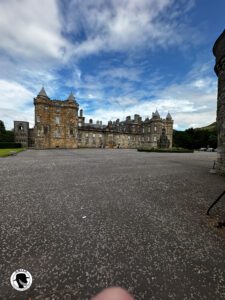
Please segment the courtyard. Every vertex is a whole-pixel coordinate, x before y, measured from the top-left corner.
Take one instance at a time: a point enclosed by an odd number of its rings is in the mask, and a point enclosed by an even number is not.
[[[28,150],[11,157],[0,158],[0,202],[1,220],[0,241],[1,247],[0,272],[0,299],[33,299],[37,300],[48,299],[89,299],[103,288],[110,286],[121,286],[130,291],[136,299],[225,299],[225,229],[216,229],[217,221],[225,221],[225,199],[212,209],[211,216],[205,216],[209,206],[225,188],[224,178],[209,172],[216,157],[216,153],[171,154],[138,152],[134,150],[77,149],[79,150]],[[13,272],[21,268],[28,270],[34,279],[31,288],[25,292],[18,292],[10,286],[10,277]]]

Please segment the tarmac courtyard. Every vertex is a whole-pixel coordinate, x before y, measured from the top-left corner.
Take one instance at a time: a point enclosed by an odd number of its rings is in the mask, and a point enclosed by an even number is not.
[[[103,288],[111,286],[122,286],[131,292],[136,300],[143,299],[225,299],[225,228],[219,229],[215,227],[218,221],[225,221],[225,199],[212,209],[211,216],[205,216],[209,206],[225,188],[224,178],[210,172],[217,153],[170,154],[137,152],[136,150],[79,149],[77,150],[28,150],[17,155],[0,159],[0,245],[1,250],[0,265],[0,299],[48,300],[53,299],[89,299]],[[33,279],[31,287],[23,292],[14,290],[10,283],[10,277],[13,272],[21,268],[29,271]]]

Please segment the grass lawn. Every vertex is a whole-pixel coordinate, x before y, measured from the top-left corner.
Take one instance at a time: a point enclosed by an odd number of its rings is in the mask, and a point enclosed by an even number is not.
[[[17,153],[22,151],[25,149],[21,148],[13,148],[9,149],[0,149],[0,157],[4,157],[14,154],[12,153]]]

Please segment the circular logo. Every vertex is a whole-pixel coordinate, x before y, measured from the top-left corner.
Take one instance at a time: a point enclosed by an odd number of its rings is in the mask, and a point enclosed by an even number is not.
[[[11,284],[13,288],[19,291],[24,291],[30,288],[30,287],[32,283],[32,277],[30,273],[26,270],[22,269],[19,269],[12,273],[10,280]]]

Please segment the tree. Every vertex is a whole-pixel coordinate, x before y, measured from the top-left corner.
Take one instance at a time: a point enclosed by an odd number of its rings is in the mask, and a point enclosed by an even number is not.
[[[4,122],[0,120],[0,142],[14,142],[14,131],[10,131],[5,129],[5,127]]]
[[[203,128],[198,128],[196,129],[190,128],[184,131],[178,131],[174,130],[173,135],[173,145],[176,147],[180,147],[190,149],[198,149],[200,148],[210,146],[208,147],[216,148],[217,146],[217,130],[215,125],[212,129],[207,127]]]
[[[4,122],[0,120],[0,134],[4,134],[6,131],[5,127]]]

